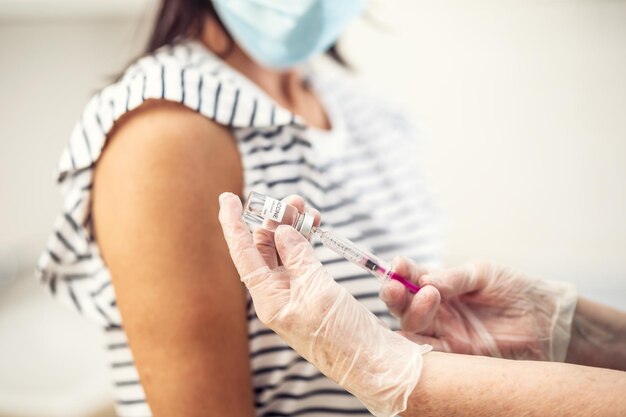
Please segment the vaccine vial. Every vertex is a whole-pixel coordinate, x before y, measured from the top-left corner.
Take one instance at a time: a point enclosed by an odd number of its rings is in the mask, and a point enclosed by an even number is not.
[[[274,198],[255,192],[251,192],[244,206],[243,216],[245,221],[251,224],[256,224],[270,231],[275,231],[279,225],[288,225],[293,227],[307,239],[313,234],[314,214],[309,212],[300,213],[298,209]]]

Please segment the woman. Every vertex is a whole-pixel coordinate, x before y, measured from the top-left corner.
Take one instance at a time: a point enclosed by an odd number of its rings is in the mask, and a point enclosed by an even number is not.
[[[193,416],[370,415],[359,401],[319,372],[258,320],[251,298],[239,282],[219,226],[217,196],[227,190],[243,198],[251,189],[280,199],[291,194],[303,195],[310,205],[324,212],[325,224],[385,257],[400,252],[426,264],[436,263],[441,245],[435,215],[415,166],[415,136],[406,120],[344,77],[326,79],[302,64],[330,46],[350,20],[363,12],[363,1],[246,1],[173,0],[163,2],[147,54],[128,68],[120,80],[102,90],[87,105],[60,160],[59,179],[65,195],[64,206],[38,267],[42,278],[56,295],[104,327],[119,416]],[[316,254],[347,291],[389,325],[396,325],[378,296],[378,285],[371,277],[317,244]]]

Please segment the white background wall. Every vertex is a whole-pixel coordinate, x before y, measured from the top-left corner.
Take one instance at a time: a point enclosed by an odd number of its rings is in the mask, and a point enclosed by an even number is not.
[[[341,47],[367,81],[382,93],[406,104],[407,110],[420,119],[425,132],[424,157],[434,188],[450,219],[448,262],[455,263],[478,257],[502,261],[534,274],[577,282],[583,295],[626,309],[626,84],[626,0],[438,0],[374,0],[370,22],[358,21],[346,35]],[[0,278],[14,275],[17,270],[30,271],[61,202],[51,176],[60,151],[84,103],[95,90],[104,85],[142,48],[152,1],[64,0],[0,0]],[[85,415],[85,409],[96,408],[108,401],[105,384],[83,382],[103,379],[107,369],[101,363],[99,333],[53,303],[27,277],[0,289],[0,415],[21,403],[23,415],[52,415],[50,401],[59,401],[60,393],[79,392],[86,405],[58,415]],[[20,401],[19,391],[42,401]],[[49,328],[62,329],[61,337],[52,337]],[[36,404],[48,411],[37,414]]]
[[[440,1],[436,2],[388,0],[380,8],[392,31],[387,36],[361,26],[347,39],[345,51],[352,51],[369,79],[380,90],[401,98],[422,121],[429,136],[425,151],[432,182],[453,222],[450,232],[449,261],[453,263],[474,258],[492,258],[541,276],[576,281],[583,294],[626,308],[626,102],[626,1],[568,0]]]

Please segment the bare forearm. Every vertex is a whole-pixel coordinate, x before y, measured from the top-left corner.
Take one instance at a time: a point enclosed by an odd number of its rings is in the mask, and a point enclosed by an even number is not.
[[[506,415],[543,416],[587,415],[620,416],[626,415],[626,373],[610,370],[558,363],[517,361],[434,352],[424,355],[424,366],[420,381],[410,397],[408,410],[401,415],[408,417],[449,416],[479,416]]]
[[[572,334],[566,362],[584,365],[622,370],[626,370],[626,313],[583,299],[579,299],[572,325]]]

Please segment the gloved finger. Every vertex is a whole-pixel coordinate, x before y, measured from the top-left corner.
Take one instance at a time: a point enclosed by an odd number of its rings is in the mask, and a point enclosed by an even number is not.
[[[410,332],[402,331],[395,332],[410,340],[415,343],[423,345],[423,344],[432,345],[433,350],[437,351],[446,352],[452,352],[449,344],[444,340],[440,338],[422,335]]]
[[[421,277],[429,272],[429,268],[419,265],[413,261],[405,257],[401,256],[397,256],[392,262],[393,270],[405,278],[409,279],[412,282],[418,284]]]
[[[263,257],[254,243],[248,228],[242,219],[242,205],[240,199],[235,195],[231,193],[222,193],[219,198],[220,205],[219,220],[221,224],[224,236],[234,263],[243,281],[247,283],[248,277],[259,276],[259,271],[265,270],[269,269]]]
[[[402,330],[418,333],[429,333],[433,326],[433,323],[438,311],[441,299],[439,292],[435,287],[428,285],[422,287],[419,292],[414,295],[410,300],[401,320],[401,326]]]
[[[260,227],[252,232],[253,241],[259,251],[265,260],[265,261],[269,268],[274,269],[279,266],[278,257],[275,246],[274,239],[274,233],[271,231],[261,227]]]
[[[271,269],[275,269],[280,264],[276,250],[274,239],[274,232],[261,227],[260,227],[252,232],[253,240],[257,248],[264,258],[266,263]],[[296,208],[299,212],[303,212],[305,208],[305,202],[303,198],[294,194],[288,196],[281,201]]]
[[[307,240],[293,228],[285,225],[280,225],[275,232],[275,240],[277,251],[284,267],[285,267],[293,279],[303,276],[312,271],[321,268],[321,264],[315,255],[314,250],[309,241]]]
[[[406,309],[413,297],[403,285],[396,281],[390,280],[382,287],[380,294],[380,298],[387,306],[390,312],[395,316],[399,318],[403,317]],[[418,283],[421,276],[428,271],[427,269],[416,264],[407,258],[403,257],[395,257],[392,263],[392,269],[397,273],[415,283]]]
[[[446,300],[452,297],[468,293],[484,288],[487,283],[487,277],[483,270],[476,265],[471,263],[460,266],[441,270],[431,271],[421,277],[419,281],[419,285],[431,285],[437,288],[441,295],[442,299]]]
[[[313,227],[317,228],[320,224],[321,222],[321,216],[320,212],[316,209],[311,207],[307,207],[307,211],[313,213],[314,217],[314,220]]]
[[[274,269],[279,266],[280,262],[276,250],[274,238],[274,232],[268,230],[260,227],[252,232],[253,240],[257,248],[264,258],[268,266],[272,269]],[[283,202],[296,208],[301,213],[307,210],[314,214],[314,226],[317,227],[320,222],[320,215],[318,210],[307,208],[304,199],[297,195],[293,194],[283,199]]]
[[[305,211],[306,205],[305,201],[301,196],[294,194],[292,194],[281,200],[285,203],[294,207],[298,210],[299,213],[303,213]]]
[[[274,232],[261,227],[260,227],[252,233],[254,242],[257,248],[264,258],[267,264],[271,269],[275,269],[280,264],[276,250],[274,239]],[[305,202],[303,198],[293,193],[282,200],[286,204],[295,207],[299,212],[303,212],[305,208]]]
[[[402,318],[409,302],[410,294],[404,286],[399,282],[395,280],[387,280],[381,288],[379,296],[381,300],[385,303],[388,309],[393,316],[397,318]]]
[[[293,206],[297,208],[299,213],[302,213],[306,211],[312,213],[314,216],[314,221],[313,226],[318,227],[321,221],[321,215],[319,211],[313,208],[306,205],[305,200],[301,196],[294,194],[287,196],[283,201],[287,204]]]

